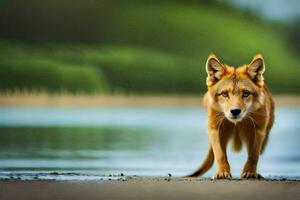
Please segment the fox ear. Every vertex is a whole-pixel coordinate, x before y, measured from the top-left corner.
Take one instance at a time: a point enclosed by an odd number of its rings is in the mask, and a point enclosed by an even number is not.
[[[211,86],[213,85],[220,80],[223,75],[225,75],[225,67],[218,59],[214,54],[211,54],[208,58],[206,65],[207,78],[206,82],[207,86]]]
[[[247,67],[247,73],[249,77],[250,77],[253,82],[260,86],[263,86],[264,84],[264,79],[263,74],[265,70],[265,66],[263,57],[259,54],[255,56],[251,62]]]

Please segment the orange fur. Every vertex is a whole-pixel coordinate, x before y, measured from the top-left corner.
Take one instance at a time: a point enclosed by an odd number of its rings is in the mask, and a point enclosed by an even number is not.
[[[256,55],[253,59],[250,64],[241,66],[236,69],[230,66],[221,63],[215,55],[210,55],[206,64],[208,90],[204,97],[204,104],[208,113],[208,132],[210,143],[210,147],[206,158],[201,167],[189,176],[199,176],[205,173],[212,165],[216,158],[217,169],[214,177],[218,179],[231,178],[230,166],[227,159],[226,148],[229,140],[233,139],[233,151],[240,151],[243,144],[247,146],[248,157],[241,174],[241,178],[260,178],[261,176],[256,170],[259,156],[263,151],[267,142],[269,133],[272,127],[274,120],[274,103],[271,94],[264,83],[263,74],[265,70],[264,58],[260,55]]]

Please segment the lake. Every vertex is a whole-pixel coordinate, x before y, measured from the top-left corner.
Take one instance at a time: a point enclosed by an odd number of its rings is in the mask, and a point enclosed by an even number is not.
[[[181,176],[193,172],[201,163],[206,153],[208,146],[208,140],[206,128],[206,112],[199,107],[137,107],[91,108],[82,107],[78,108],[66,107],[1,107],[0,112],[0,178],[43,179],[68,180],[102,180],[109,177],[111,179],[123,175],[160,176],[167,176],[169,172],[174,176]],[[278,107],[276,113],[276,121],[271,133],[269,142],[265,152],[261,157],[258,169],[265,177],[277,177],[296,178],[300,177],[300,155],[299,151],[300,131],[300,107]],[[241,153],[233,153],[229,151],[229,159],[234,177],[239,177],[241,170],[246,159],[246,153],[244,149]],[[214,167],[203,177],[211,177],[214,172]]]

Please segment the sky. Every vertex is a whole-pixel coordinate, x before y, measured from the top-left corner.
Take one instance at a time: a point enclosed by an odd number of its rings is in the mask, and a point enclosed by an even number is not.
[[[235,6],[243,8],[249,10],[270,20],[288,22],[293,20],[296,18],[300,18],[300,0],[230,0]]]

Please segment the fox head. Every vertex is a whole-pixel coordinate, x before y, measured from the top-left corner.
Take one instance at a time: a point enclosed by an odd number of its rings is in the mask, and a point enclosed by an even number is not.
[[[232,67],[225,64],[221,63],[215,55],[209,55],[206,65],[207,79],[206,83],[208,87],[208,92],[210,96],[210,101],[213,101],[211,105],[218,111],[223,114],[230,122],[237,123],[241,121],[248,115],[252,112],[253,113],[257,110],[261,108],[264,103],[264,95],[263,91],[264,81],[263,74],[265,70],[265,66],[263,57],[258,53],[249,64],[240,66],[236,69]]]

